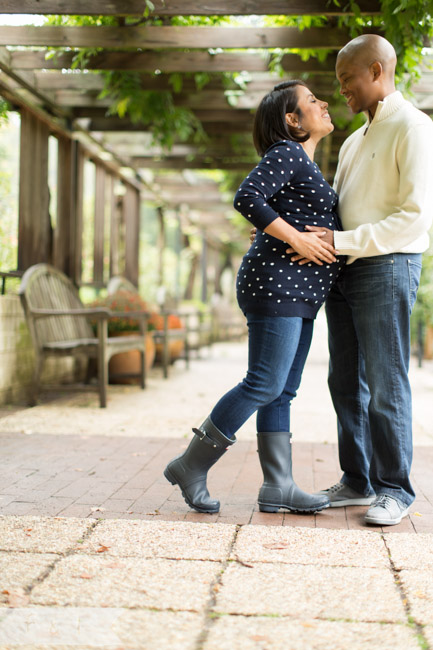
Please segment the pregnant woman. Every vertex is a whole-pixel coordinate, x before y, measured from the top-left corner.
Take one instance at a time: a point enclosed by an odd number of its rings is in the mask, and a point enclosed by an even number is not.
[[[253,413],[257,411],[258,451],[264,479],[258,498],[260,511],[276,513],[280,507],[295,512],[316,512],[328,507],[329,501],[326,495],[311,495],[302,491],[293,481],[290,424],[290,405],[299,387],[312,336],[314,320],[344,262],[337,259],[335,248],[323,241],[321,232],[305,232],[306,226],[317,226],[335,230],[340,228],[336,211],[337,195],[327,183],[313,159],[318,142],[334,130],[325,102],[319,101],[303,82],[295,80],[278,84],[261,102],[256,113],[254,127],[254,144],[262,159],[241,185],[234,198],[234,206],[257,230],[256,238],[243,260],[237,276],[237,296],[239,305],[247,318],[249,351],[246,377],[218,401],[202,425],[197,429],[186,451],[168,464],[164,473],[170,482],[179,486],[188,505],[200,512],[219,512],[220,502],[211,499],[206,484],[207,472],[236,440],[235,433]],[[303,265],[292,263],[288,248],[313,261]]]

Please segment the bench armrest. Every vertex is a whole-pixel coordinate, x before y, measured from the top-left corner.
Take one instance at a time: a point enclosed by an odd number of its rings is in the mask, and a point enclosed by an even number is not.
[[[78,309],[64,309],[60,310],[40,308],[32,308],[30,311],[34,318],[46,318],[52,316],[80,316],[91,317],[98,320],[102,320],[107,319],[111,316],[111,312],[107,309],[103,308],[96,308],[88,309],[84,308]]]

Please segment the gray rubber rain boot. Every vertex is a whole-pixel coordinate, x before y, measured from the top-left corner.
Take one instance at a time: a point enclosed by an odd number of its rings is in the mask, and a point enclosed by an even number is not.
[[[185,452],[171,461],[165,469],[164,474],[168,481],[174,485],[179,485],[186,503],[192,508],[199,512],[214,513],[218,512],[220,508],[220,502],[216,500],[211,500],[206,484],[207,472],[236,440],[236,438],[227,438],[213,423],[209,416],[198,429],[193,428],[194,436]]]
[[[292,458],[291,433],[286,432],[257,433],[259,458],[264,476],[264,482],[259,492],[258,502],[260,511],[265,512],[277,512],[281,507],[293,512],[306,513],[316,512],[330,506],[328,497],[321,495],[311,495],[301,490],[295,483],[292,476]]]

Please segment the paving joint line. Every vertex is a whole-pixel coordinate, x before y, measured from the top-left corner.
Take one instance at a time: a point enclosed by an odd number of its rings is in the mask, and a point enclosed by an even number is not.
[[[72,555],[76,553],[77,551],[76,547],[72,547],[63,553],[59,553],[57,558],[49,565],[46,570],[35,579],[34,582],[28,585],[24,589],[24,593],[29,597],[36,586],[43,583],[54,570],[58,563],[63,559]],[[87,530],[82,536],[83,542],[90,537],[94,530],[100,523],[103,520],[97,519],[91,523]]]
[[[238,536],[243,525],[238,524],[236,527],[228,550],[226,559],[222,563],[222,569],[210,586],[210,597],[207,605],[204,611],[204,623],[203,628],[196,641],[195,650],[202,650],[209,635],[210,629],[216,618],[210,615],[214,614],[213,610],[216,604],[217,594],[222,584],[222,579],[229,564],[230,558]]]
[[[396,587],[400,595],[407,619],[407,623],[416,633],[418,643],[422,644],[423,650],[432,650],[430,645],[424,633],[424,625],[417,622],[412,614],[409,598],[401,581],[400,576],[400,569],[397,568],[392,557],[391,551],[388,545],[385,532],[380,534],[388,554],[389,563]]]

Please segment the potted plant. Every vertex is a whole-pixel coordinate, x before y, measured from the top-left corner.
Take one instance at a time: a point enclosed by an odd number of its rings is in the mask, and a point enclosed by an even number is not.
[[[149,324],[154,328],[156,337],[156,360],[161,362],[163,354],[163,347],[162,334],[164,331],[164,319],[167,318],[167,327],[169,358],[171,363],[183,355],[185,347],[185,335],[184,324],[178,315],[171,313],[160,314],[162,313],[151,312],[149,320]]]
[[[92,307],[104,307],[110,310],[114,315],[108,319],[108,336],[124,336],[140,334],[140,321],[137,315],[144,313],[148,315],[146,337],[146,370],[151,368],[155,358],[156,348],[153,336],[154,325],[150,320],[150,315],[148,305],[139,294],[123,290],[97,299],[91,303]],[[137,383],[140,370],[140,352],[136,349],[115,355],[110,359],[109,366],[110,383]]]

